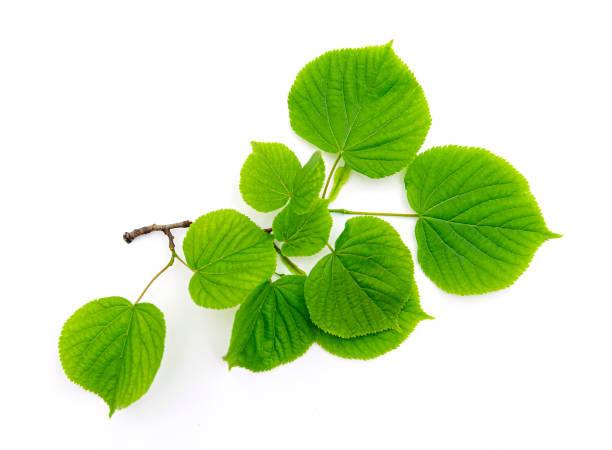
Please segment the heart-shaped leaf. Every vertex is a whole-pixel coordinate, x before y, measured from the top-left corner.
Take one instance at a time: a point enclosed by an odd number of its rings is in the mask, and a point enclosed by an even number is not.
[[[305,297],[312,321],[321,329],[336,336],[347,338],[369,334],[393,328],[401,332],[398,316],[409,296],[413,286],[413,265],[410,252],[392,226],[380,219],[372,217],[357,217],[348,220],[343,231],[336,241],[334,252],[322,258],[311,271],[305,285]]]
[[[419,216],[415,229],[418,248],[418,260],[424,271],[439,287],[448,292],[459,294],[480,294],[508,287],[524,272],[538,247],[547,240],[559,236],[547,228],[539,208],[524,177],[503,159],[483,149],[454,146],[433,148],[419,155],[406,171],[405,182],[409,204]]]
[[[289,94],[288,100],[291,126],[298,135],[322,150],[333,153],[340,153],[349,167],[372,178],[384,177],[398,172],[412,160],[423,143],[431,123],[428,106],[422,89],[408,68],[393,51],[390,43],[382,46],[330,51],[309,63],[299,72]]]
[[[247,158],[242,168],[239,188],[244,200],[248,205],[261,212],[269,212],[283,207],[294,194],[296,176],[302,171],[301,164],[293,152],[283,144],[277,143],[266,143],[252,142],[252,152]]]
[[[108,297],[89,302],[74,313],[64,324],[59,342],[60,359],[64,370],[69,379],[86,389],[99,395],[110,407],[109,417],[118,409],[125,408],[143,396],[149,388],[161,363],[164,348],[165,324],[163,315],[157,307],[149,303],[141,303],[133,304],[123,297]]]
[[[286,275],[273,282],[266,282],[255,289],[237,311],[233,327],[229,350],[224,359],[228,362],[229,367],[240,366],[256,372],[272,369],[277,366],[294,360],[306,352],[314,341],[314,327],[311,322],[304,301],[304,284],[306,277],[302,275]]]
[[[283,242],[282,251],[285,256],[309,256],[317,253],[324,248],[328,240],[332,224],[332,219],[328,209],[328,201],[319,199],[312,206],[309,211],[301,215],[294,212],[293,207],[293,201],[277,215],[273,223],[273,228],[274,236],[278,241]]]
[[[271,237],[267,234],[246,216],[234,210],[226,209],[212,212],[200,217],[190,227],[182,244],[187,264],[194,272],[189,285],[189,291],[194,302],[201,306],[217,309],[233,307],[241,303],[255,287],[271,277],[276,267],[276,256]]]

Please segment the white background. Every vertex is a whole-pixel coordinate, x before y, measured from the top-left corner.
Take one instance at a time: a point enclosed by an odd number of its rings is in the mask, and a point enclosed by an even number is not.
[[[299,449],[612,449],[612,301],[610,278],[612,71],[609,1],[458,1],[280,2],[40,1],[17,0],[0,2],[1,299],[1,443],[3,448],[114,448]],[[62,324],[72,312],[91,299],[114,295],[134,299],[169,257],[164,235],[149,235],[126,246],[121,234],[138,226],[196,218],[207,211],[230,207],[249,214],[262,226],[270,226],[272,215],[256,214],[242,202],[238,190],[239,171],[253,140],[284,142],[305,162],[313,148],[293,134],[288,119],[286,97],[299,68],[328,49],[387,43],[393,38],[396,53],[411,67],[425,91],[434,120],[424,148],[448,143],[485,147],[508,159],[528,179],[551,229],[565,237],[543,244],[528,270],[513,287],[491,295],[462,297],[445,294],[416,269],[423,308],[438,319],[422,323],[398,350],[368,362],[341,360],[315,346],[296,362],[260,375],[238,368],[229,372],[221,358],[227,350],[234,310],[214,311],[196,307],[186,292],[189,273],[178,264],[156,282],[146,297],[164,311],[167,324],[166,352],[155,382],[143,399],[109,419],[104,401],[68,381],[58,361],[57,342]],[[409,212],[400,174],[377,181],[354,174],[334,207]],[[415,252],[412,219],[390,220]],[[347,217],[337,216],[331,238],[338,236]],[[299,259],[309,269],[317,259]]]

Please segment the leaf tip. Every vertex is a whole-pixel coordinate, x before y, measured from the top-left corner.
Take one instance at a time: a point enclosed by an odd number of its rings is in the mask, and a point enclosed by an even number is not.
[[[229,354],[226,354],[222,359],[227,362],[228,366],[228,371],[231,371],[232,368],[235,367],[235,364],[228,358]]]
[[[551,231],[549,239],[550,238],[551,239],[555,239],[563,237],[563,235],[556,233],[552,232]]]

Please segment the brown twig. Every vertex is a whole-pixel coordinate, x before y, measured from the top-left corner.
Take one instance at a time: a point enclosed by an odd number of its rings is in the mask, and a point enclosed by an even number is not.
[[[150,233],[154,231],[161,231],[168,237],[170,250],[174,250],[175,246],[174,245],[173,236],[170,230],[177,228],[188,228],[193,222],[186,220],[181,222],[171,224],[163,225],[159,225],[155,224],[135,229],[133,231],[124,233],[123,238],[126,243],[130,243],[139,236]]]
[[[175,251],[175,247],[172,233],[171,230],[177,228],[189,228],[192,222],[188,220],[176,223],[165,225],[157,225],[155,224],[135,229],[133,231],[124,233],[123,238],[126,243],[130,243],[139,236],[150,233],[154,231],[161,231],[169,238],[169,247],[173,255],[171,261],[168,266],[161,271],[154,279],[170,266],[175,258],[182,262],[185,266],[190,267],[178,255]],[[304,274],[304,272],[292,261],[283,254],[278,246],[274,243],[274,247],[276,251],[285,265],[291,268],[292,272]],[[271,234],[274,230],[271,228],[263,228],[262,230],[266,233]]]

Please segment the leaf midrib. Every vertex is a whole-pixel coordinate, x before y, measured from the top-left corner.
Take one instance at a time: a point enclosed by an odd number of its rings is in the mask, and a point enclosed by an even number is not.
[[[332,258],[336,258],[343,268],[349,275],[354,284],[370,301],[383,315],[393,323],[394,322],[389,316],[377,303],[357,282],[353,276],[352,272],[348,269],[346,267],[339,256],[336,254],[332,254]],[[391,328],[393,327],[388,327]],[[378,330],[381,331],[383,330]]]
[[[462,222],[457,222],[452,220],[446,219],[425,215],[421,215],[419,219],[425,221],[430,220],[434,220],[450,224],[452,227],[452,224],[474,227],[478,227],[500,229],[508,230],[513,231],[518,231],[538,234],[549,238],[551,233],[545,233],[541,231],[529,230],[521,228],[501,226],[489,225],[478,224],[474,224]],[[524,216],[526,217],[532,217],[531,216]]]

